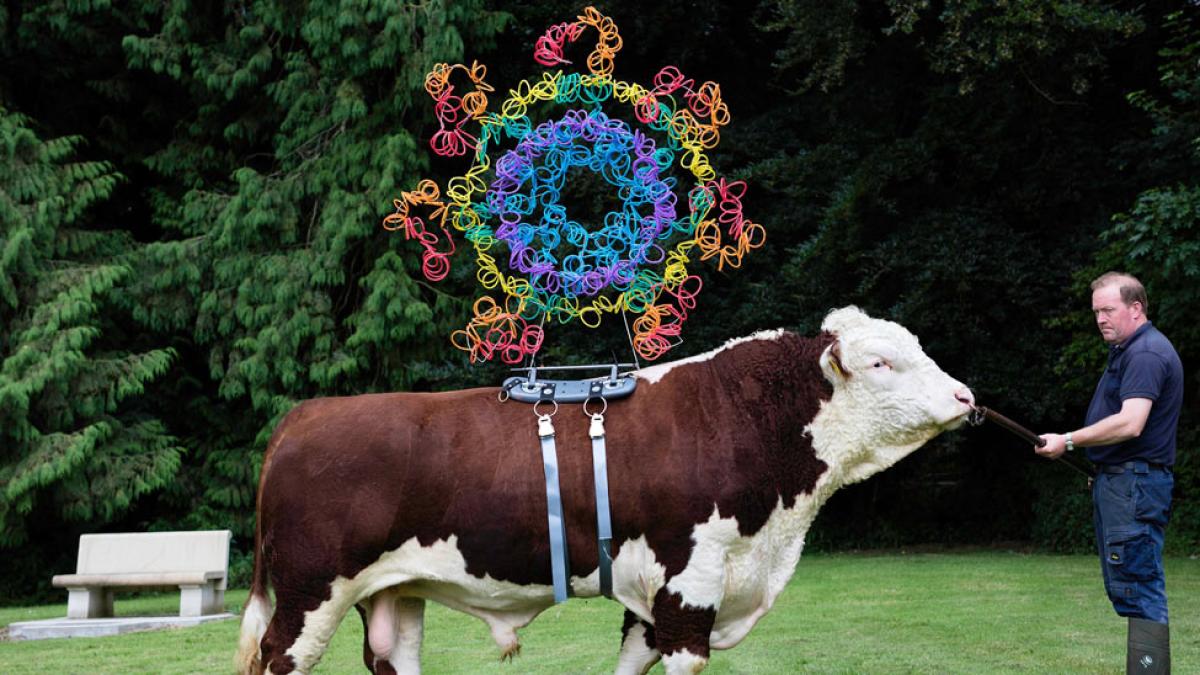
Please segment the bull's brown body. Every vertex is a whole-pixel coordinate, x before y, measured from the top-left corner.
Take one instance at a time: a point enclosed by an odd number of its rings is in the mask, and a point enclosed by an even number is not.
[[[515,402],[499,402],[495,387],[433,394],[396,393],[310,400],[299,405],[280,423],[268,447],[259,488],[260,559],[256,567],[256,584],[268,575],[278,606],[263,643],[264,661],[279,673],[293,669],[285,651],[303,628],[304,614],[328,598],[331,580],[350,577],[414,536],[423,547],[455,535],[471,574],[519,584],[551,585],[545,488],[534,408]],[[806,340],[791,334],[778,341],[752,341],[725,351],[712,360],[682,368],[655,384],[644,383],[633,397],[610,403],[605,418],[614,552],[624,540],[644,536],[671,577],[681,571],[689,559],[692,526],[710,518],[715,504],[723,517],[736,517],[742,535],[753,535],[780,501],[809,491],[826,466],[815,457],[803,430],[831,390],[816,361],[833,337]],[[554,418],[572,575],[586,576],[597,567],[596,523],[588,420],[580,406],[563,406]],[[671,631],[657,630],[659,651],[668,650]],[[678,638],[695,650],[699,633]]]
[[[808,526],[832,491],[890,466],[945,429],[961,424],[974,401],[968,389],[942,372],[904,328],[846,307],[827,316],[822,335],[809,339],[781,331],[740,340],[699,358],[642,371],[637,393],[609,405],[605,417],[611,509],[614,596],[627,607],[618,672],[643,673],[661,657],[668,673],[695,672],[706,666],[710,649],[735,646],[769,609],[795,568]],[[255,573],[243,627],[238,667],[244,671],[305,672],[315,665],[345,612],[356,606],[367,628],[364,662],[375,673],[418,672],[424,600],[434,600],[484,619],[506,655],[517,650],[516,630],[553,603],[545,485],[534,408],[498,400],[496,387],[435,394],[386,394],[312,400],[301,404],[280,423],[267,449],[260,485]],[[595,501],[588,418],[578,405],[561,407],[554,421],[566,523],[571,581],[576,594],[598,594]],[[269,610],[267,587],[274,587],[277,607]]]

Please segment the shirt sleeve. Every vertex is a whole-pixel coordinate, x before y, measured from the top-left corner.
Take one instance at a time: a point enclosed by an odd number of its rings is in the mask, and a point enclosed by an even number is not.
[[[1153,400],[1157,400],[1162,390],[1167,374],[1166,364],[1159,356],[1150,352],[1140,352],[1129,355],[1123,371],[1120,386],[1120,399],[1123,401],[1130,398],[1143,398]]]

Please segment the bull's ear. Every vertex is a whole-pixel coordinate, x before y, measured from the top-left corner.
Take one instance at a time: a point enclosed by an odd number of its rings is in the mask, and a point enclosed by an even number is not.
[[[870,324],[873,320],[857,307],[853,305],[830,311],[822,322],[821,329],[830,333],[844,335],[851,331],[861,328]]]
[[[850,375],[842,363],[840,351],[840,338],[835,338],[833,342],[823,352],[820,359],[820,366],[827,380],[835,384],[849,379]]]

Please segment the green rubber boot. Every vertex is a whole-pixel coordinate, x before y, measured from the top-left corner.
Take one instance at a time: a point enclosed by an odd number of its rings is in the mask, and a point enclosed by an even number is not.
[[[1169,625],[1132,617],[1128,621],[1127,664],[1126,669],[1127,675],[1170,675]]]

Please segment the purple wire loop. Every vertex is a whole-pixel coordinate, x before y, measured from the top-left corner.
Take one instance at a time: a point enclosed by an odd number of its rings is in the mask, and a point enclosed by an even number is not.
[[[494,163],[495,175],[482,201],[481,218],[495,217],[500,221],[494,236],[509,245],[509,267],[528,275],[535,292],[548,293],[547,303],[557,303],[553,296],[559,293],[592,297],[611,287],[629,288],[640,265],[661,263],[667,255],[655,242],[678,228],[674,178],[660,178],[659,173],[673,162],[674,152],[657,148],[652,138],[597,110],[568,110],[560,119],[542,124],[528,131],[517,145]],[[616,189],[622,204],[621,210],[605,214],[602,228],[592,232],[570,218],[560,202],[569,171],[578,168],[597,173]],[[565,242],[576,249],[574,254],[562,256],[558,249]]]

